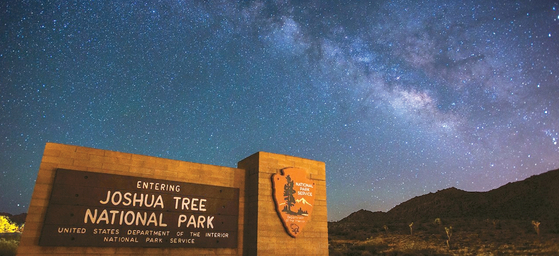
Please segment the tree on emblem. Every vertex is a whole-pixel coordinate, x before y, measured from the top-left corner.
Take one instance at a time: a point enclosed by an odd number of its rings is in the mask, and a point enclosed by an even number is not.
[[[288,214],[292,215],[296,214],[291,210],[291,207],[295,205],[296,201],[295,200],[294,195],[296,191],[294,189],[294,183],[289,174],[286,178],[287,182],[284,186],[284,197],[286,204],[286,205],[283,210],[285,212]]]

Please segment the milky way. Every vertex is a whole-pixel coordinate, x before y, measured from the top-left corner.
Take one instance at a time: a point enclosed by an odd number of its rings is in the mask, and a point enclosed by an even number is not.
[[[404,1],[313,1],[303,4],[298,2],[220,1],[117,1],[3,1],[0,5],[0,152],[0,212],[20,213],[27,210],[45,143],[53,142],[202,163],[235,167],[238,161],[258,151],[286,154],[326,162],[329,218],[336,221],[359,209],[386,211],[412,197],[450,187],[471,191],[485,191],[559,167],[559,3],[551,1]]]

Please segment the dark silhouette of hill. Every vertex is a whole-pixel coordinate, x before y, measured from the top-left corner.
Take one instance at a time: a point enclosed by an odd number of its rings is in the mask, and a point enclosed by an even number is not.
[[[21,224],[25,223],[26,218],[27,214],[28,213],[22,213],[15,215],[13,215],[9,213],[0,212],[0,216],[6,216],[13,222],[18,223],[16,224]]]
[[[546,220],[550,222],[559,223],[559,169],[530,177],[522,181],[510,183],[488,192],[468,192],[453,187],[413,198],[397,206],[385,213],[360,210],[339,221],[339,223],[358,223],[366,220],[378,222],[393,221],[413,221],[423,219],[448,218],[472,218],[526,220]]]
[[[367,222],[373,220],[381,221],[385,221],[386,219],[387,214],[384,212],[379,211],[375,212],[373,212],[366,210],[362,209],[358,211],[353,213],[352,213],[345,218],[339,221],[339,222],[343,223],[344,222],[351,222],[362,223]]]
[[[396,206],[387,212],[375,212],[360,210],[337,222],[328,222],[330,255],[558,255],[559,233],[559,169],[530,177],[522,181],[510,183],[488,192],[468,192],[453,187],[413,198]]]

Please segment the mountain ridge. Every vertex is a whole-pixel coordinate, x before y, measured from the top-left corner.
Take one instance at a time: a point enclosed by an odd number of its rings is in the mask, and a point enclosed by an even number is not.
[[[522,220],[545,220],[549,222],[559,223],[559,169],[532,176],[524,180],[508,183],[498,188],[485,192],[469,192],[453,187],[415,197],[396,206],[387,212],[373,212],[366,210],[360,210],[349,215],[337,223],[356,223],[362,221],[384,222],[391,221],[412,221],[420,219],[453,218],[513,219]]]
[[[25,223],[26,217],[27,217],[27,213],[13,214],[5,212],[0,212],[0,216],[4,216],[8,217],[11,221],[16,223],[17,224],[21,225],[21,224]]]

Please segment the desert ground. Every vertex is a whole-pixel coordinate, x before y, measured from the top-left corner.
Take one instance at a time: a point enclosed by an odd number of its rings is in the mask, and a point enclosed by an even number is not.
[[[555,231],[555,227],[546,227],[543,223],[538,225],[539,233],[532,221],[512,220],[480,219],[434,219],[414,222],[410,228],[411,223],[388,223],[383,225],[379,224],[365,223],[360,224],[354,223],[349,224],[333,222],[329,223],[329,241],[330,255],[334,256],[339,255],[559,255],[559,235]]]

